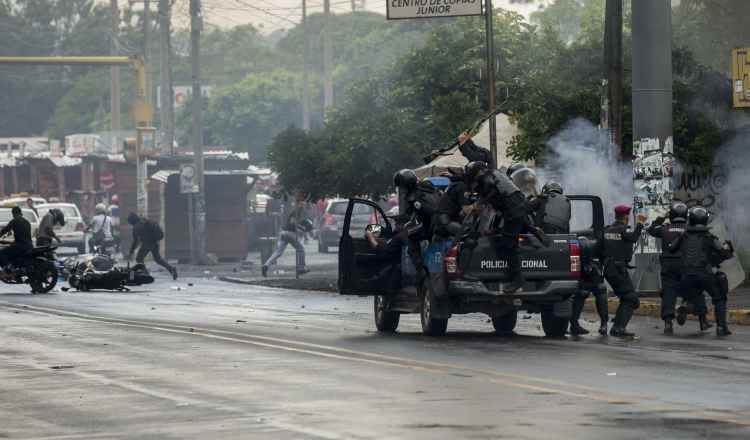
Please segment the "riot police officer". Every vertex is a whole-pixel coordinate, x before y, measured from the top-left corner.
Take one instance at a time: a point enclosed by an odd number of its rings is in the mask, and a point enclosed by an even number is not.
[[[462,228],[462,218],[463,208],[471,203],[466,194],[467,188],[464,177],[463,169],[459,170],[451,170],[448,176],[450,183],[445,192],[441,195],[436,208],[436,212],[434,222],[434,231],[435,235],[442,238],[455,237],[461,234]]]
[[[546,234],[568,234],[570,231],[571,209],[571,202],[564,194],[562,186],[558,182],[550,181],[543,186],[541,195],[533,198],[529,201],[531,211],[534,218],[534,223],[542,229]]]
[[[490,150],[476,145],[471,138],[470,134],[466,131],[458,136],[459,150],[468,162],[485,162],[491,169],[495,169],[495,160],[492,156]]]
[[[677,237],[669,246],[669,252],[681,256],[681,276],[680,288],[692,295],[701,295],[704,291],[709,293],[713,302],[716,321],[716,336],[726,336],[731,334],[727,324],[727,308],[728,280],[723,272],[712,273],[711,265],[718,266],[724,261],[733,256],[733,248],[730,242],[720,243],[717,237],[711,233],[708,224],[709,213],[704,207],[697,206],[690,209],[688,215],[688,225],[686,232]]]
[[[658,217],[646,231],[652,236],[661,239],[662,252],[660,258],[662,288],[661,297],[661,316],[664,322],[664,334],[670,335],[674,333],[673,322],[675,315],[675,309],[681,278],[681,255],[677,252],[669,252],[669,245],[686,231],[687,224],[688,208],[685,203],[677,201],[671,205],[669,213],[669,223],[665,223],[666,217]],[[699,316],[701,331],[710,328],[704,310]]]
[[[518,237],[524,227],[528,209],[524,195],[506,174],[490,168],[483,162],[472,162],[467,164],[465,172],[468,184],[470,189],[477,192],[483,201],[490,204],[497,212],[502,214],[503,225],[500,231],[501,239],[497,242],[503,253],[508,256],[508,264],[511,283],[502,290],[506,293],[513,293],[522,288],[525,281],[521,268],[521,261],[519,251]]]
[[[400,202],[404,208],[400,212],[408,230],[408,253],[416,269],[418,280],[422,279],[426,274],[422,260],[421,241],[431,239],[433,217],[438,201],[439,195],[435,187],[428,181],[420,182],[415,172],[409,169],[403,169],[394,174],[394,186],[398,189]]]
[[[602,243],[602,255],[604,262],[604,275],[620,302],[616,312],[614,324],[610,331],[610,336],[623,337],[634,337],[633,333],[627,331],[626,328],[634,312],[640,305],[639,298],[628,272],[630,262],[632,258],[634,245],[638,240],[642,232],[645,215],[639,214],[636,228],[631,231],[629,225],[629,217],[632,207],[625,205],[617,205],[615,209],[615,222],[605,228]]]

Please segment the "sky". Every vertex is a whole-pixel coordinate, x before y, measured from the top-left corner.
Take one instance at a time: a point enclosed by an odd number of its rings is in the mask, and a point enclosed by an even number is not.
[[[204,18],[209,24],[227,27],[249,23],[254,25],[264,33],[269,33],[281,29],[289,29],[301,20],[302,11],[301,6],[303,0],[203,0]],[[513,10],[527,15],[539,6],[533,3],[529,4],[512,0],[494,0],[494,6]],[[174,17],[176,26],[187,25],[188,21],[188,8],[189,0],[177,0],[175,6]],[[356,8],[361,9],[363,2],[367,10],[385,15],[386,9],[386,0],[354,0]],[[333,13],[347,13],[351,11],[352,0],[330,0]],[[308,8],[308,14],[323,11],[323,0],[307,0]],[[156,0],[152,0],[152,10],[155,10]],[[119,0],[123,3],[127,0]]]

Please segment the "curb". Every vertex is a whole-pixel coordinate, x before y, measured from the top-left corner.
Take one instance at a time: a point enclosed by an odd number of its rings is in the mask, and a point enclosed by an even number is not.
[[[315,292],[337,292],[334,280],[333,284],[330,280],[325,279],[305,278],[257,278],[251,279],[226,276],[221,276],[216,279],[225,282],[235,284],[262,287],[276,288]]]
[[[235,284],[250,285],[257,285],[257,281],[244,279],[240,278],[225,276],[220,276],[216,279],[222,281]]]
[[[634,315],[661,318],[661,306],[659,302],[647,300],[641,300],[639,308],[635,310]],[[728,309],[727,318],[729,324],[740,325],[750,325],[750,309],[740,308]],[[618,298],[608,298],[608,307],[610,314],[614,314],[619,304]],[[594,301],[591,297],[586,300],[585,309],[590,312],[595,312]],[[688,315],[688,320],[697,321],[697,317],[693,315]],[[713,314],[711,311],[708,315],[709,319],[714,320]]]

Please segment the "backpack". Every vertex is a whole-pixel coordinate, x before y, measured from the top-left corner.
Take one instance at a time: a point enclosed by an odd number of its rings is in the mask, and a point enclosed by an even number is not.
[[[156,242],[162,240],[164,237],[164,232],[159,224],[150,220],[144,220],[144,233],[151,241]]]
[[[418,183],[416,190],[416,200],[420,202],[421,206],[421,210],[427,218],[431,218],[436,212],[441,195],[438,189],[429,181],[424,180]]]

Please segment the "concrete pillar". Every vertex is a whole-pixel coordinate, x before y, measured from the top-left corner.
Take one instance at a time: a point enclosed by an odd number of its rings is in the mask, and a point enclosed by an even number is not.
[[[672,177],[664,174],[664,164],[674,160],[674,148],[672,134],[672,51],[671,0],[632,0],[632,39],[633,43],[632,81],[634,146],[633,144],[634,164],[634,215],[646,214],[649,223],[667,213],[673,194]],[[661,283],[659,261],[660,243],[654,238],[645,233],[636,251],[634,281],[636,288],[641,291],[659,291]]]

